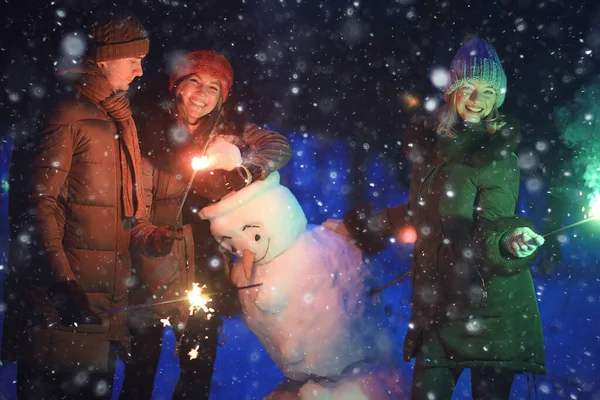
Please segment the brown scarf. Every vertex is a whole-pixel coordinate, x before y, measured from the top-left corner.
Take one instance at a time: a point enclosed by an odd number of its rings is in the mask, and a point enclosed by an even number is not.
[[[122,203],[124,216],[140,218],[148,216],[144,201],[142,182],[142,162],[137,132],[130,107],[130,103],[124,91],[115,92],[109,82],[96,63],[89,61],[84,63],[82,69],[76,71],[79,75],[73,84],[74,88],[100,106],[116,123],[119,135],[121,168],[122,192]]]

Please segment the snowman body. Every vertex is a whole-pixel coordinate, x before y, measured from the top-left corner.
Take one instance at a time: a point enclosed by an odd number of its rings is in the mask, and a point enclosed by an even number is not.
[[[244,320],[248,327],[256,336],[285,376],[300,381],[315,377],[339,378],[348,367],[367,359],[376,359],[391,346],[376,300],[368,294],[372,283],[368,271],[363,265],[360,251],[342,237],[319,226],[308,226],[291,247],[266,264],[255,265],[248,278],[239,260],[234,267],[231,277],[237,287],[261,283],[259,287],[241,291],[240,296]]]
[[[357,399],[374,399],[399,398],[402,386],[398,371],[393,361],[395,351],[382,304],[369,293],[375,283],[368,266],[363,261],[362,253],[348,239],[320,226],[308,225],[303,211],[293,194],[286,187],[279,185],[279,173],[273,172],[263,181],[254,182],[245,188],[200,211],[200,217],[209,220],[213,236],[226,249],[239,256],[230,273],[233,283],[238,287],[256,284],[260,286],[238,291],[245,324],[256,336],[285,376],[298,383],[290,387],[286,384],[271,394],[268,399],[298,398],[303,399],[347,399],[348,392],[359,393]],[[255,254],[251,269],[244,269],[241,257],[244,248]]]

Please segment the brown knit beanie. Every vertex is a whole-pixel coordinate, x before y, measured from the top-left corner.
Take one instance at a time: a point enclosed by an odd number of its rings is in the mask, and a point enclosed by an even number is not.
[[[94,25],[91,30],[92,44],[90,50],[90,58],[97,62],[134,57],[143,57],[149,52],[149,37],[142,24],[135,15],[125,10],[119,10],[118,12],[108,16]]]
[[[222,102],[225,102],[233,84],[234,74],[232,67],[228,60],[221,54],[213,50],[198,50],[189,53],[179,59],[170,75],[170,79],[169,90],[172,91],[176,85],[188,76],[197,73],[204,73],[212,76],[218,80],[221,86],[222,98]]]

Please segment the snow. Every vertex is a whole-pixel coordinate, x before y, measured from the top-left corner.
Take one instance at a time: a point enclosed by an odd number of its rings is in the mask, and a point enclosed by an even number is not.
[[[369,2],[245,1],[236,6],[223,8],[216,0],[205,2],[143,0],[143,6],[133,8],[151,31],[153,49],[145,60],[144,75],[131,90],[153,83],[156,71],[167,72],[186,47],[211,46],[229,55],[235,68],[238,110],[255,122],[266,122],[293,140],[294,158],[280,173],[283,184],[288,187],[298,201],[308,223],[318,225],[327,218],[338,218],[359,200],[367,201],[379,208],[405,201],[409,161],[399,156],[404,126],[416,113],[426,112],[441,97],[432,73],[435,66],[446,67],[462,40],[476,34],[494,42],[509,76],[510,92],[504,111],[519,116],[523,130],[523,184],[518,210],[542,230],[549,213],[563,215],[563,226],[581,219],[581,205],[570,204],[562,209],[550,203],[548,180],[553,174],[573,183],[583,177],[582,169],[570,163],[560,151],[562,130],[557,129],[553,109],[565,104],[582,107],[576,118],[591,134],[579,141],[586,152],[578,154],[582,166],[597,166],[597,91],[582,92],[582,85],[597,77],[600,52],[600,6],[595,1],[573,2],[560,1],[501,3],[471,2],[463,6],[450,1],[396,0],[384,5]],[[532,268],[540,303],[548,360],[548,375],[537,377],[539,399],[579,398],[600,399],[598,317],[600,282],[597,226],[564,231],[547,242],[561,245],[562,257],[546,276],[538,263]],[[50,80],[55,70],[73,63],[72,58],[87,44],[78,13],[84,4],[54,1],[37,8],[23,2],[12,3],[7,11],[2,44],[2,127],[16,122],[19,137],[28,134],[23,122],[37,120],[48,97],[56,92]],[[225,321],[226,344],[219,349],[211,399],[262,399],[285,378],[260,343],[239,318]],[[395,344],[401,343],[408,324],[410,284],[406,280],[380,293]],[[408,269],[411,247],[393,239],[384,254],[365,260],[380,282],[389,282]],[[154,399],[169,399],[178,374],[172,329],[167,327]],[[4,139],[0,144],[1,175],[0,208],[2,215],[0,253],[6,257],[6,220],[7,164],[10,147]],[[4,365],[0,367],[0,399],[14,399],[15,365]],[[525,375],[518,376],[513,387],[513,399],[527,399],[534,392]],[[470,399],[469,373],[459,380],[454,399]],[[412,364],[400,362],[401,375],[406,382],[410,381]],[[122,379],[122,364],[116,376],[116,393]],[[179,140],[185,139],[181,131],[170,133]],[[315,301],[315,296],[304,293],[302,299]]]

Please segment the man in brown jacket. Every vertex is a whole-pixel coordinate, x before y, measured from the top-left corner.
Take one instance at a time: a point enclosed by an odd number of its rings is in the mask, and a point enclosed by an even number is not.
[[[116,355],[126,356],[127,349],[125,313],[106,313],[106,310],[126,306],[131,264],[129,251],[130,243],[139,245],[147,256],[162,255],[170,251],[174,238],[168,227],[145,229],[143,237],[132,237],[132,225],[147,215],[141,186],[142,174],[137,132],[126,95],[130,82],[143,74],[141,61],[149,50],[149,37],[138,19],[128,12],[121,11],[108,17],[92,27],[88,57],[75,69],[65,74],[73,90],[54,105],[41,130],[16,149],[11,165],[9,213],[11,220],[9,259],[4,292],[6,308],[1,359],[17,362],[17,393],[19,399],[111,398]]]

